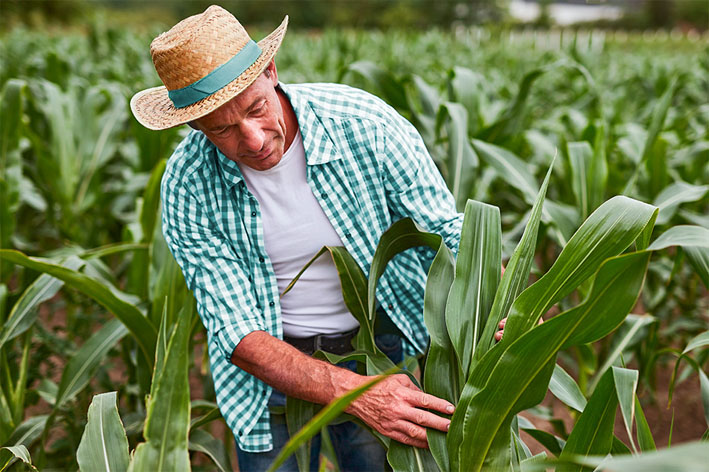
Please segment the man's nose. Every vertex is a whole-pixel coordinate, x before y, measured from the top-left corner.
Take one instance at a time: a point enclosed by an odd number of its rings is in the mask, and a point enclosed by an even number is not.
[[[262,149],[265,141],[265,133],[257,123],[252,123],[244,122],[241,127],[241,144],[244,151],[255,153]]]

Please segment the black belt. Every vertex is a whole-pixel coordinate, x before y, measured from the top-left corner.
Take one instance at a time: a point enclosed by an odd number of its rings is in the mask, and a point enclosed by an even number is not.
[[[305,338],[296,338],[284,336],[283,340],[296,348],[305,354],[312,355],[315,351],[320,350],[340,355],[344,355],[353,351],[352,342],[359,329],[359,327],[347,332],[333,335],[318,335]]]

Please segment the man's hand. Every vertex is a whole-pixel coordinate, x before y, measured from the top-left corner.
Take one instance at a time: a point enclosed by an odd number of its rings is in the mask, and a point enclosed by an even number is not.
[[[397,374],[388,377],[371,388],[351,404],[346,411],[358,417],[381,434],[405,444],[421,448],[428,448],[426,432],[427,427],[447,432],[451,421],[426,410],[430,409],[449,415],[454,412],[454,406],[447,401],[423,392],[414,385],[407,375]]]
[[[506,317],[502,319],[498,325],[498,330],[495,334],[494,336],[495,340],[499,342],[502,338],[504,333],[504,328],[506,323],[507,317]],[[538,324],[542,324],[544,320],[540,317]]]
[[[241,368],[281,391],[287,395],[316,403],[326,404],[368,381],[372,377],[364,376],[303,354],[292,346],[262,331],[254,331],[243,338],[232,354],[232,362]],[[364,393],[345,410],[358,417],[381,434],[406,444],[423,448],[427,447],[426,428],[431,427],[446,432],[451,421],[425,410],[429,409],[452,415],[453,406],[447,401],[425,393],[418,389],[405,374],[397,374],[384,379]]]

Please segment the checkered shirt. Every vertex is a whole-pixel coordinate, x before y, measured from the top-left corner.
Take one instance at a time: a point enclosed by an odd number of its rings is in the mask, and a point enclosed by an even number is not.
[[[232,352],[243,336],[260,329],[282,340],[279,294],[275,274],[265,248],[260,210],[257,200],[248,190],[237,165],[222,154],[201,132],[193,131],[179,145],[169,160],[161,184],[163,232],[168,245],[197,301],[199,313],[208,333],[208,350],[218,405],[240,448],[250,452],[263,452],[273,449],[267,404],[271,387],[230,363]],[[441,234],[449,247],[457,251],[463,215],[456,212],[455,203],[416,129],[383,101],[367,93],[347,86],[331,84],[281,85],[297,116],[306,154],[307,182],[348,251],[367,275],[380,235],[396,220],[409,216],[428,231]],[[379,282],[377,300],[404,335],[408,352],[424,352],[428,338],[423,319],[423,297],[427,271],[434,253],[430,249],[411,249],[397,256],[391,261]]]

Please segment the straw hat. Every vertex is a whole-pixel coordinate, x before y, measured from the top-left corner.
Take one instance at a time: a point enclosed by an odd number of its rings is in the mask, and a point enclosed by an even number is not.
[[[212,5],[202,13],[184,19],[168,31],[160,35],[151,42],[151,54],[157,72],[165,86],[155,87],[139,92],[132,97],[130,104],[133,114],[140,123],[149,129],[160,130],[183,124],[208,114],[235,97],[253,83],[268,65],[279,48],[285,33],[288,20],[287,15],[280,26],[264,39],[257,43],[251,40],[246,31],[236,18],[222,7]]]

